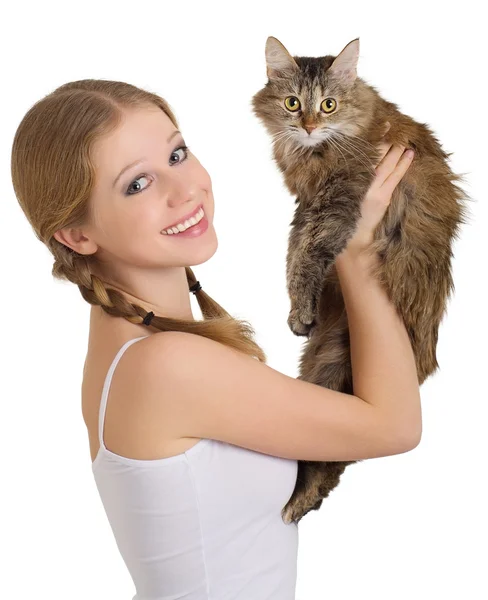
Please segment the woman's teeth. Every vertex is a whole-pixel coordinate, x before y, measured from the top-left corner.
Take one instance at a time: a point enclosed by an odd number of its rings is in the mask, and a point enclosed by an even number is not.
[[[189,228],[197,224],[203,218],[204,214],[203,208],[200,208],[196,215],[185,221],[184,223],[180,223],[168,229],[163,229],[160,233],[167,235],[177,234],[184,231]]]

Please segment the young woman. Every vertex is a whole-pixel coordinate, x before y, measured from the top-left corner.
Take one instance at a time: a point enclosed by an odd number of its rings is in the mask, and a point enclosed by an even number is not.
[[[135,600],[248,598],[254,600],[293,600],[295,591],[298,536],[297,523],[284,524],[280,513],[295,488],[298,459],[321,461],[361,459],[405,452],[420,443],[421,411],[415,364],[407,333],[382,288],[368,272],[375,259],[366,252],[395,188],[412,160],[401,147],[380,143],[382,157],[364,203],[361,221],[353,238],[336,262],[350,323],[354,395],[337,392],[283,374],[266,365],[264,353],[255,342],[251,325],[233,318],[204,292],[189,266],[208,261],[218,248],[213,223],[214,201],[210,176],[187,147],[173,112],[162,98],[125,83],[99,80],[84,80],[65,84],[32,106],[16,131],[12,154],[12,175],[15,193],[38,238],[48,246],[54,257],[53,275],[77,283],[84,299],[91,304],[90,332],[82,390],[83,414],[89,437],[93,474],[117,544],[136,586]],[[189,291],[195,292],[204,320],[193,319]]]

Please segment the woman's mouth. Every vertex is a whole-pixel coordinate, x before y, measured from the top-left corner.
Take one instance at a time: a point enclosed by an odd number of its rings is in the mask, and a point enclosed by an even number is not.
[[[161,230],[161,234],[166,235],[170,235],[178,237],[195,237],[201,235],[208,227],[208,221],[204,213],[203,207],[201,207],[194,216],[189,219],[170,228]]]

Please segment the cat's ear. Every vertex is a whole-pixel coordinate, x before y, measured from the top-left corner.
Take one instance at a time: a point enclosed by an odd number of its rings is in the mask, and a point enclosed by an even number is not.
[[[266,42],[265,51],[267,67],[267,75],[269,79],[272,79],[281,76],[289,76],[300,69],[293,58],[288,52],[282,43],[276,38],[272,36],[269,36]]]
[[[343,50],[337,56],[327,71],[327,74],[332,76],[342,84],[347,87],[353,84],[357,77],[357,66],[359,55],[359,38],[356,38],[345,46]]]

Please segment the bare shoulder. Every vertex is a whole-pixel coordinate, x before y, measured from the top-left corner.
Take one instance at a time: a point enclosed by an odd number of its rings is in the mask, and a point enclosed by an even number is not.
[[[196,442],[183,437],[176,426],[177,421],[172,414],[175,403],[167,400],[174,398],[161,379],[155,372],[164,365],[167,352],[172,350],[184,335],[177,332],[160,332],[148,336],[130,345],[121,356],[113,374],[109,390],[104,427],[104,443],[108,449],[122,456],[144,460],[162,458],[183,452]],[[98,448],[98,425],[99,405],[92,404],[95,410],[87,410],[87,424],[89,429],[92,461]],[[105,376],[108,369],[104,367],[100,372]],[[92,392],[92,397],[100,396],[100,392]],[[86,395],[90,394],[88,383]],[[102,381],[100,374],[97,380]]]
[[[169,370],[172,374],[184,358],[184,364],[180,365],[183,369],[194,359],[201,359],[201,353],[208,349],[208,346],[220,345],[199,335],[177,331],[162,331],[150,335],[136,343],[126,351],[132,355],[126,365],[127,378],[137,382],[138,387],[151,388],[154,384],[161,383],[161,374]]]

